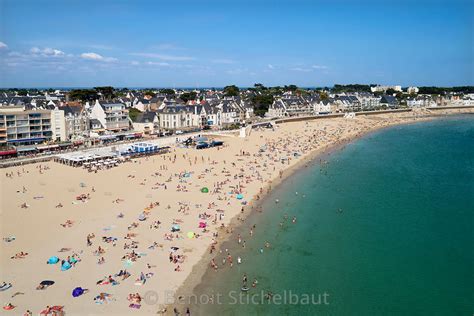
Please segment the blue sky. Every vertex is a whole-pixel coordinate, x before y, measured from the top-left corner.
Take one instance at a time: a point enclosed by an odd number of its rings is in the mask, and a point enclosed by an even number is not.
[[[0,87],[83,87],[101,85],[140,87],[220,87],[230,84],[248,86],[258,82],[267,85],[327,86],[337,83],[366,83],[449,86],[474,84],[474,1],[382,1],[302,1],[229,0],[117,1],[96,1],[0,0]]]

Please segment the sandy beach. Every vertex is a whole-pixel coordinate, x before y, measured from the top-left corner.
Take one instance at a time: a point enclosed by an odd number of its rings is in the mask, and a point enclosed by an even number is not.
[[[0,282],[11,283],[12,287],[0,291],[1,306],[10,303],[16,308],[8,311],[2,309],[2,314],[21,315],[28,310],[37,315],[48,306],[63,306],[68,315],[122,314],[154,314],[166,307],[172,312],[172,305],[164,305],[179,292],[185,291],[182,286],[190,287],[201,279],[202,271],[210,265],[207,257],[245,216],[252,211],[268,190],[297,168],[320,153],[374,130],[398,124],[410,123],[433,118],[409,112],[355,117],[351,119],[342,118],[324,119],[278,124],[275,130],[267,129],[253,130],[247,138],[223,137],[224,147],[201,150],[175,147],[167,154],[134,159],[115,168],[89,173],[84,169],[71,167],[54,162],[41,163],[3,169],[1,174],[0,245]],[[436,111],[436,116],[469,112],[474,113],[473,109]],[[87,290],[77,297],[72,297],[73,290],[78,287]],[[38,287],[42,281],[54,281],[53,285]]]

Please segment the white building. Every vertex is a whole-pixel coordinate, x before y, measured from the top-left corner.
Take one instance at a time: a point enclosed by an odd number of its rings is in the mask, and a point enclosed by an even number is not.
[[[66,134],[66,138],[69,140],[82,137],[88,129],[89,124],[87,115],[81,106],[65,106],[60,109],[64,110],[65,120]]]
[[[139,115],[133,120],[132,121],[133,129],[137,132],[144,133],[142,134],[148,135],[152,134],[157,131],[159,130],[159,119],[155,112],[144,112],[144,113],[137,114]]]
[[[129,119],[125,104],[121,103],[110,103],[102,102],[97,100],[91,110],[90,118],[98,120],[106,130],[114,132],[125,131],[129,129]]]
[[[385,93],[388,89],[392,89],[396,91],[401,92],[402,91],[402,87],[399,85],[395,85],[393,86],[379,86],[371,87],[371,91],[374,93],[375,92],[381,92]]]
[[[314,114],[326,114],[331,113],[331,104],[329,100],[322,100],[317,103],[314,103],[313,106],[313,110]]]
[[[64,141],[67,139],[66,136],[65,120],[64,111],[57,108],[55,108],[55,109],[51,111],[51,120],[52,140],[55,141]]]
[[[198,127],[202,126],[207,124],[207,118],[205,114],[201,115],[202,111],[196,106],[188,106],[181,105],[177,106],[167,106],[159,112],[159,122],[160,128],[165,129],[186,129]]]
[[[410,94],[417,94],[419,92],[419,88],[417,87],[408,87],[407,89],[407,93]]]
[[[14,145],[24,145],[37,144],[50,141],[64,141],[66,138],[65,130],[64,111],[56,109],[54,110],[26,110],[21,106],[4,106],[0,108],[0,143],[6,143]]]
[[[358,96],[362,109],[371,109],[376,108],[380,106],[380,97],[376,97],[372,95],[366,95],[362,96]]]

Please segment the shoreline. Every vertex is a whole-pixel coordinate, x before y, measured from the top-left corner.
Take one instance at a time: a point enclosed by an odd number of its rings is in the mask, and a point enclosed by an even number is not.
[[[257,214],[255,211],[265,203],[273,191],[287,180],[301,172],[310,165],[318,163],[317,159],[328,157],[339,150],[343,150],[346,145],[377,132],[387,129],[399,126],[420,123],[452,117],[467,115],[474,115],[474,113],[468,112],[463,113],[429,114],[415,118],[411,121],[398,122],[384,126],[378,126],[359,133],[346,139],[341,140],[334,144],[327,145],[326,147],[316,149],[306,155],[299,161],[293,165],[283,170],[281,177],[274,178],[266,184],[263,191],[258,200],[253,196],[244,212],[236,214],[231,220],[227,227],[232,227],[232,231],[224,235],[220,234],[217,240],[218,244],[215,251],[220,251],[225,250],[226,246],[244,225],[250,217]],[[199,296],[198,288],[203,282],[204,276],[208,273],[213,271],[208,262],[216,255],[210,253],[208,247],[198,263],[194,265],[190,274],[178,288],[173,298],[175,304],[166,304],[160,306],[160,310],[167,309],[163,315],[173,315],[172,310],[175,306],[182,307],[186,306],[181,302],[187,297]]]

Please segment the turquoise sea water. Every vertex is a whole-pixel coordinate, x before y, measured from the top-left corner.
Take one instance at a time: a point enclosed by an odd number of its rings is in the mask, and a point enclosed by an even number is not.
[[[192,305],[193,315],[470,315],[474,312],[474,116],[463,116],[390,128],[369,135],[324,158],[328,163],[323,165],[318,160],[301,170],[272,192],[263,205],[263,213],[252,214],[240,231],[246,243],[245,250],[234,239],[225,244],[236,261],[237,256],[242,257],[242,264],[224,268],[218,272],[208,271],[202,284],[195,289],[196,294],[214,295],[214,304]],[[287,299],[286,304],[279,304],[278,295],[290,295],[290,291],[301,300],[312,296],[314,304],[294,304]],[[243,273],[248,275],[250,291],[240,297]],[[273,292],[273,300],[269,303],[263,295],[269,291]],[[248,227],[255,224],[256,229],[251,239]],[[255,277],[259,281],[256,289],[250,286]],[[269,249],[264,247],[266,240],[272,245]],[[298,219],[294,225],[291,220],[294,215]],[[242,304],[233,304],[238,299]],[[283,220],[283,229],[279,224]]]

